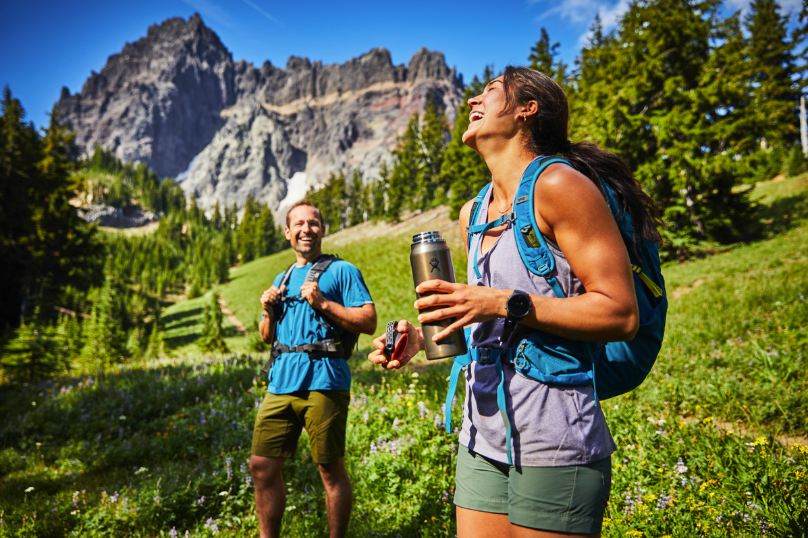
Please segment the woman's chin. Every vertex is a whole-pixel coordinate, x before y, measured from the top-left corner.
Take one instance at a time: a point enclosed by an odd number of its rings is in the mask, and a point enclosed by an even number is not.
[[[463,143],[471,148],[476,150],[476,145],[475,141],[476,135],[476,129],[468,128],[463,134],[461,139]]]

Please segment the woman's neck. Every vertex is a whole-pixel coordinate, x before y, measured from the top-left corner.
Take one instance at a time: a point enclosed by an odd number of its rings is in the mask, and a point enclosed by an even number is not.
[[[492,175],[493,189],[493,194],[499,206],[504,207],[513,200],[522,175],[524,171],[536,155],[526,149],[520,144],[509,144],[504,147],[497,148],[497,151],[483,153],[484,159]]]

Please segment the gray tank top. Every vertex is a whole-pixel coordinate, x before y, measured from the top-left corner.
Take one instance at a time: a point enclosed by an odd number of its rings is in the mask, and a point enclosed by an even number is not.
[[[517,373],[511,364],[503,363],[506,408],[512,429],[512,453],[515,465],[533,467],[556,467],[587,464],[609,457],[616,449],[600,406],[596,404],[592,386],[572,387],[545,384]],[[505,444],[505,424],[497,406],[496,390],[500,380],[495,365],[481,365],[474,361],[466,370],[466,393],[459,443],[477,453],[499,462],[508,462]],[[488,252],[478,255],[478,264],[482,278],[477,279],[473,267],[473,260],[469,257],[468,284],[503,289],[517,289],[535,295],[555,297],[545,279],[530,272],[524,265],[517,249],[513,224],[509,224]],[[471,342],[473,347],[513,348],[533,330],[519,323],[503,341],[505,318],[472,325]],[[561,250],[548,240],[548,245],[556,260],[556,278],[568,297],[582,294],[586,291],[573,273]],[[486,223],[490,197],[486,197],[479,212],[476,224]],[[471,256],[482,234],[474,236],[469,252]]]

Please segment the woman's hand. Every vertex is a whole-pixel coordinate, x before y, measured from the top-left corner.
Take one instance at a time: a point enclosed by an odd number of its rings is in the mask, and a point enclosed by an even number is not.
[[[442,340],[454,332],[474,322],[483,322],[507,316],[505,305],[513,290],[502,290],[481,286],[472,286],[464,284],[452,283],[440,280],[430,280],[422,283],[416,288],[416,292],[422,295],[433,291],[433,294],[419,299],[415,302],[415,308],[421,311],[418,317],[419,322],[423,324],[454,317],[457,320],[435,336],[434,341]]]
[[[375,364],[380,364],[387,369],[397,369],[404,366],[420,351],[425,349],[425,346],[422,332],[420,328],[416,328],[406,320],[400,320],[396,328],[399,333],[406,333],[408,337],[408,343],[399,360],[388,360],[383,353],[385,342],[385,334],[373,340],[372,344],[376,349],[368,355],[368,360]]]

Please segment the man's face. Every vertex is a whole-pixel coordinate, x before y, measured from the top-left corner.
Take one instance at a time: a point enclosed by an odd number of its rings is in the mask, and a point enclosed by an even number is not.
[[[321,246],[321,242],[324,235],[324,229],[314,208],[303,205],[294,208],[289,215],[290,221],[289,226],[285,228],[285,233],[286,239],[290,241],[293,250],[305,256],[310,253],[319,251]]]

